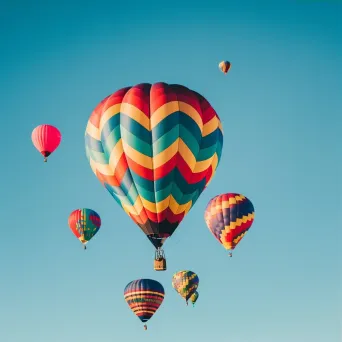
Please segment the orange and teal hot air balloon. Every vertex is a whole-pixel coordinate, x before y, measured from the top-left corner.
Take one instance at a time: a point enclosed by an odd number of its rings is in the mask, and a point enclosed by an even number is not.
[[[191,298],[189,298],[193,305],[194,306],[199,297],[199,293],[197,291],[193,293],[190,297]]]
[[[46,162],[49,155],[56,150],[59,145],[61,141],[61,134],[59,130],[55,127],[51,125],[44,124],[36,127],[32,132],[31,137],[33,144],[36,148],[44,157],[44,162]]]
[[[100,228],[101,224],[101,219],[99,215],[95,211],[91,209],[84,208],[82,209],[77,209],[73,211],[70,215],[68,220],[69,226],[74,235],[78,238],[83,245],[86,250],[86,245],[93,237],[97,233]]]
[[[254,220],[254,208],[252,202],[243,195],[234,193],[229,193],[225,194],[219,195],[210,200],[205,211],[205,221],[209,229],[216,239],[228,250],[233,250],[245,235],[251,226]],[[228,256],[232,256],[232,252],[230,252]]]
[[[94,110],[89,119],[85,134],[85,143],[86,153],[92,169],[96,176],[117,202],[146,235],[157,250],[155,261],[164,256],[161,249],[166,239],[172,235],[184,217],[193,206],[202,192],[206,188],[213,177],[221,157],[223,138],[221,122],[214,109],[203,96],[181,85],[161,83],[151,84],[144,83],[121,89],[105,98]],[[130,235],[126,227],[122,227],[126,235]]]
[[[131,282],[125,287],[124,293],[124,297],[126,301],[131,309],[140,320],[144,323],[148,321],[154,314],[158,309],[163,301],[165,293],[162,285],[158,282],[154,280],[150,279],[139,279]],[[144,326],[145,330],[147,329],[146,323]]]
[[[228,61],[223,61],[219,63],[219,67],[221,71],[225,74],[227,74],[231,67],[231,63]]]
[[[188,301],[190,298],[196,291],[198,287],[199,283],[199,279],[196,273],[193,272],[188,270],[184,270],[178,272],[173,275],[172,281],[172,285],[175,290],[185,299],[187,305],[188,305]]]

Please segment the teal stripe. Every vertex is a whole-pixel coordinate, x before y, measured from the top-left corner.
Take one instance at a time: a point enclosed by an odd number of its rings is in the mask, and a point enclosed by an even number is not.
[[[140,139],[139,136],[134,135],[130,132],[126,130],[122,125],[121,128],[121,135],[124,142],[139,152],[149,157],[153,157],[151,145],[150,143],[146,143],[145,141]]]
[[[109,159],[111,153],[114,148],[119,140],[120,140],[121,136],[120,130],[120,126],[118,126],[113,129],[109,135],[107,135],[106,139],[102,139],[102,143],[104,151],[107,153]]]

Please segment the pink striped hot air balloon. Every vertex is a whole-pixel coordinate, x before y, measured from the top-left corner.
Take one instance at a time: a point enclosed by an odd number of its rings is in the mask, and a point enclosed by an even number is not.
[[[59,145],[61,141],[61,134],[59,130],[55,127],[47,124],[43,124],[36,127],[33,131],[31,137],[33,144],[36,148],[44,157],[44,162],[47,162],[47,158],[50,154],[56,150]]]

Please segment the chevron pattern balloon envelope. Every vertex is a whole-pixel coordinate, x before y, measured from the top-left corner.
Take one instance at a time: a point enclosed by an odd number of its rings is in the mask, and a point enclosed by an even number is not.
[[[214,236],[223,246],[226,250],[233,250],[251,227],[254,220],[254,207],[251,201],[242,194],[230,193],[219,195],[210,200],[205,211],[205,220],[209,229]]]
[[[106,98],[95,108],[88,121],[85,136],[85,149],[93,172],[118,203],[147,236],[156,248],[160,248],[166,239],[171,236],[179,224],[192,207],[213,177],[221,157],[223,138],[221,122],[215,111],[206,99],[198,93],[180,85],[162,83],[150,84],[145,83],[121,89]]]

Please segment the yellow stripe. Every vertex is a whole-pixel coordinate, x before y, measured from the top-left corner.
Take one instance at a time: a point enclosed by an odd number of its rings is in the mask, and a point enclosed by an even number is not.
[[[139,307],[139,310],[133,309],[133,311],[135,314],[144,313],[154,314],[156,312],[157,308],[153,311],[144,309],[140,309]]]
[[[151,113],[151,129],[155,128],[160,122],[170,115],[177,111],[180,111],[187,115],[194,120],[202,132],[203,124],[201,116],[194,107],[184,102],[180,101],[170,101],[157,109],[155,112]]]
[[[219,121],[216,115],[212,119],[203,126],[202,137],[204,137],[210,134],[218,128],[218,125]]]
[[[93,138],[99,141],[101,140],[101,135],[99,129],[93,125],[89,120],[86,129],[86,133]]]
[[[150,120],[141,110],[134,106],[128,103],[122,102],[120,110],[121,114],[124,114],[128,116],[133,120],[137,122],[141,125],[146,129],[150,131]]]
[[[123,151],[124,149],[126,155],[135,162],[151,170],[153,169],[153,167],[152,158],[141,153],[134,149],[129,145],[123,141]]]
[[[227,200],[222,201],[222,203],[216,206],[216,208],[217,210],[229,208],[232,205],[237,204],[245,199],[245,196],[241,195],[236,195],[238,196],[232,197]]]
[[[195,121],[201,132],[203,131],[203,122],[201,116],[194,107],[184,102],[180,101],[179,104],[180,111],[184,113],[190,117]]]
[[[102,164],[96,163],[94,162],[96,169],[97,170],[104,175],[109,176],[115,175],[114,174],[114,172],[110,164]]]
[[[134,294],[134,296],[140,294],[155,294],[161,296],[165,297],[163,296],[165,295],[159,292],[146,290],[139,290],[141,291],[137,291],[126,293],[124,296],[125,298],[129,296],[133,296]]]
[[[109,161],[109,165],[111,165],[112,171],[113,173],[110,175],[114,175],[118,163],[123,153],[124,153],[122,139],[120,138],[112,150],[110,154]]]
[[[195,167],[196,165],[196,159],[192,152],[184,142],[181,138],[179,141],[179,152],[182,157],[192,171]]]
[[[232,230],[239,226],[241,226],[242,223],[245,223],[254,219],[254,213],[250,213],[246,216],[245,214],[241,219],[239,217],[235,222],[231,222],[230,225],[226,226],[225,227],[220,236],[220,239],[223,245],[226,249],[232,249],[233,246],[232,246],[231,242],[224,241],[226,240],[226,237],[231,231]]]
[[[118,103],[108,108],[102,115],[100,120],[99,131],[102,132],[103,127],[107,122],[110,119],[114,116],[120,114],[121,103]]]
[[[175,112],[179,111],[179,105],[178,101],[171,101],[164,104],[151,114],[151,119],[150,117],[151,123],[151,128],[152,130],[162,121],[167,117]]]
[[[180,139],[178,137],[177,140],[166,149],[155,156],[154,155],[153,162],[154,168],[157,168],[164,165],[165,164],[171,159],[172,159],[177,152],[178,152],[179,148],[178,144]]]

